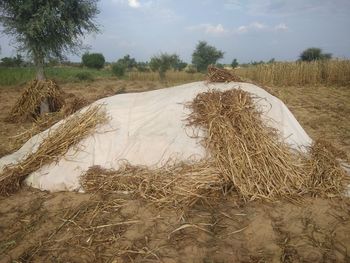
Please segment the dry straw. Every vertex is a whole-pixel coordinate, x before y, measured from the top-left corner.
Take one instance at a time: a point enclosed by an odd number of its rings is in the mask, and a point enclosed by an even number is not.
[[[11,137],[11,144],[13,149],[17,149],[21,147],[25,142],[35,135],[49,128],[61,120],[69,116],[77,111],[83,107],[87,105],[87,101],[83,98],[79,98],[74,95],[72,99],[65,99],[65,103],[59,112],[46,113],[39,116],[33,122],[31,127],[23,132],[15,136]]]
[[[223,92],[213,90],[198,95],[189,106],[192,111],[188,119],[189,125],[193,125],[204,129],[207,134],[203,140],[204,147],[208,150],[225,180],[232,183],[241,196],[246,200],[261,198],[272,199],[276,197],[290,195],[301,192],[301,190],[304,180],[303,176],[299,168],[300,162],[285,144],[280,139],[276,131],[266,126],[261,117],[262,113],[255,106],[252,98],[248,93],[238,89],[234,89]]]
[[[240,82],[242,81],[240,77],[238,77],[235,73],[228,71],[230,70],[222,69],[218,68],[212,65],[209,65],[208,67],[208,71],[207,78],[209,82],[229,82],[233,81],[236,82]]]
[[[218,198],[222,193],[224,183],[220,177],[216,168],[209,162],[203,161],[195,164],[183,163],[152,169],[147,167],[137,166],[133,166],[127,163],[121,166],[117,171],[100,169],[100,167],[93,167],[81,178],[81,182],[85,190],[89,192],[101,191],[104,193],[123,192],[128,191],[160,205],[166,204],[181,207],[190,207],[200,200],[204,202],[208,202]]]
[[[11,110],[10,114],[7,119],[9,121],[17,121],[36,118],[40,113],[40,106],[43,101],[47,99],[49,106],[50,112],[55,112],[60,110],[64,103],[63,93],[59,88],[56,83],[50,80],[44,80],[42,81],[34,80],[25,88],[20,97],[15,104]]]
[[[82,186],[89,192],[101,191],[107,193],[118,191],[130,191],[146,199],[159,204],[170,204],[187,208],[199,201],[218,200],[222,194],[232,189],[245,201],[257,199],[274,200],[281,198],[295,199],[305,194],[330,197],[340,195],[344,188],[344,173],[332,152],[323,145],[316,143],[311,147],[309,156],[292,151],[283,141],[275,130],[265,125],[261,117],[262,112],[257,109],[250,94],[238,89],[234,89],[222,92],[214,90],[199,94],[188,106],[192,111],[187,120],[189,125],[204,129],[205,135],[202,139],[203,146],[209,151],[210,158],[197,163],[188,164],[182,163],[155,169],[128,165],[124,166],[117,171],[108,171],[98,168],[91,169],[82,179]]]
[[[107,121],[106,113],[101,108],[101,106],[91,106],[83,112],[72,116],[63,122],[56,128],[52,131],[50,131],[47,137],[43,139],[37,150],[23,159],[23,160],[16,164],[12,164],[5,167],[0,175],[0,195],[7,195],[19,189],[21,183],[25,178],[28,175],[45,165],[59,160],[59,158],[67,153],[70,148],[78,143],[94,131],[97,126]]]

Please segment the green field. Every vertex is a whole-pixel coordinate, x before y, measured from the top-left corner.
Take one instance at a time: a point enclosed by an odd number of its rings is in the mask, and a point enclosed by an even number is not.
[[[69,82],[80,81],[77,74],[83,73],[87,73],[92,78],[103,78],[112,76],[111,71],[107,70],[102,70],[90,69],[79,67],[46,67],[45,70],[46,76],[51,79],[61,82]],[[35,78],[35,67],[10,68],[0,67],[0,86],[20,85]]]

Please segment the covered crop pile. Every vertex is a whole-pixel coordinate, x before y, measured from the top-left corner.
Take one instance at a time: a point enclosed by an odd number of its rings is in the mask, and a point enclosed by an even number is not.
[[[187,106],[192,110],[187,120],[188,125],[200,128],[205,132],[201,142],[211,156],[198,163],[185,164],[181,163],[156,169],[127,165],[116,171],[107,171],[99,169],[91,169],[82,179],[82,185],[88,192],[103,191],[111,192],[118,191],[130,191],[151,201],[176,205],[191,206],[199,200],[215,200],[232,189],[242,200],[247,201],[258,199],[275,200],[280,198],[295,199],[306,194],[331,197],[340,195],[344,188],[345,173],[340,167],[339,163],[326,145],[316,142],[311,148],[308,155],[294,151],[286,144],[281,139],[277,131],[267,126],[262,119],[262,112],[257,108],[250,94],[244,91],[235,89],[226,91],[218,91],[214,90],[198,94],[196,98]]]

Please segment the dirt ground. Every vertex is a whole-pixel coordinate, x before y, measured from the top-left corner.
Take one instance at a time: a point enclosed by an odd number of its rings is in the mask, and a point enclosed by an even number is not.
[[[205,204],[197,204],[188,211],[182,211],[175,208],[158,207],[152,203],[131,195],[111,194],[52,193],[44,192],[29,188],[24,188],[10,197],[0,197],[0,262],[167,262],[195,262],[212,263],[237,262],[350,262],[350,199],[319,199],[308,197],[301,203],[292,203],[285,201],[270,203],[258,201],[243,204],[234,196],[223,196],[219,203]],[[311,87],[297,88],[296,87],[272,88],[293,112],[309,134],[313,137],[323,136],[350,154],[350,120],[348,116],[350,112],[350,88]],[[60,85],[65,92],[81,96],[89,101],[123,92],[136,92],[166,87],[158,82],[145,82],[105,79],[87,83],[69,83]],[[30,123],[13,124],[2,121],[21,92],[21,87],[0,87],[0,156],[10,153],[14,150],[13,137],[31,127]]]
[[[201,262],[205,263],[236,262],[350,262],[350,200],[330,200],[306,198],[302,204],[294,204],[282,201],[273,203],[253,202],[243,205],[232,195],[222,199],[219,204],[206,205],[197,204],[191,210],[183,212],[172,208],[160,208],[149,202],[126,195],[110,195],[106,196],[74,193],[55,193],[51,194],[32,189],[24,189],[14,195],[0,200],[0,262],[170,262]]]

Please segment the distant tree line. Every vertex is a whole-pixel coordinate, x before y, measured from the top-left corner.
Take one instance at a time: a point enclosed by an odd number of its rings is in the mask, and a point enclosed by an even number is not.
[[[143,72],[157,72],[163,81],[168,70],[181,71],[185,71],[189,73],[201,72],[205,72],[207,68],[211,64],[221,68],[227,67],[231,68],[244,67],[275,63],[277,61],[273,58],[268,61],[252,61],[248,63],[244,63],[240,64],[236,58],[233,59],[231,64],[222,64],[217,62],[224,57],[224,53],[213,46],[204,41],[199,41],[192,55],[192,64],[188,64],[181,59],[177,54],[162,53],[151,57],[149,62],[137,61],[128,54],[111,64],[111,70],[113,74],[119,77],[123,77],[126,72],[134,71]],[[49,66],[63,65],[74,66],[81,66],[89,68],[100,69],[104,68],[107,63],[102,53],[90,53],[86,52],[82,57],[81,63],[75,63],[56,58],[48,58],[45,63]],[[308,48],[301,53],[298,61],[304,61],[308,62],[322,60],[327,60],[332,58],[332,54],[323,52],[321,48]],[[31,63],[25,62],[21,54],[14,57],[5,57],[1,59],[0,66],[7,67],[17,67],[31,65]]]

